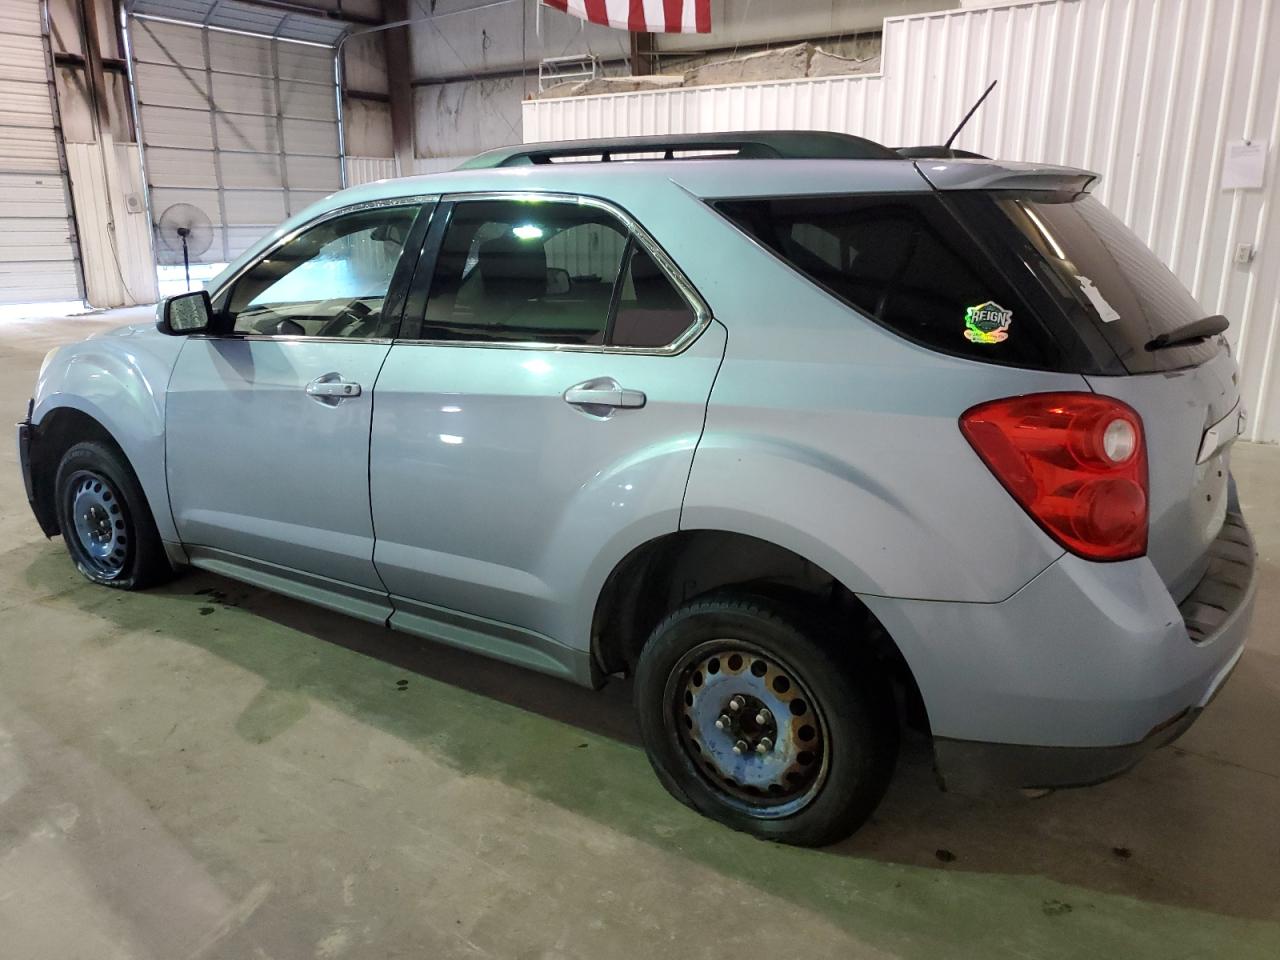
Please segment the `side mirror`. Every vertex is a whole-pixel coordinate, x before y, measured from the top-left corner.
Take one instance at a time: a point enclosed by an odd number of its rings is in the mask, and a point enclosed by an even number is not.
[[[572,284],[569,272],[562,268],[548,268],[546,272],[547,276],[546,295],[557,296],[568,294],[571,290]]]
[[[157,327],[162,333],[173,336],[182,336],[207,332],[212,323],[213,313],[210,297],[206,290],[198,290],[165,298],[158,306]]]

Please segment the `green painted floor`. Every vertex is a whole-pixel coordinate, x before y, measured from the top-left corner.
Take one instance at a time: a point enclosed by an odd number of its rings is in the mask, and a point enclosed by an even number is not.
[[[938,792],[923,743],[909,743],[889,794],[874,821],[849,842],[821,852],[775,847],[713,826],[664,795],[635,740],[626,684],[593,693],[356,622],[208,575],[191,574],[158,591],[125,595],[87,585],[74,574],[58,542],[44,542],[25,508],[11,442],[0,446],[0,904],[0,955],[9,960],[352,957],[643,958],[783,957],[1018,958],[1278,958],[1280,948],[1280,448],[1240,445],[1235,469],[1262,557],[1264,575],[1250,648],[1224,692],[1189,735],[1113,783],[1036,799],[973,800]],[[15,392],[2,402],[7,423],[19,418],[44,350],[104,323],[85,319],[0,324],[0,374]]]

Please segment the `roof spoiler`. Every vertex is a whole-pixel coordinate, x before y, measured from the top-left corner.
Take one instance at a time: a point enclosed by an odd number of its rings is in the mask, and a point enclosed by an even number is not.
[[[1097,181],[1098,174],[1082,169],[1062,166],[969,159],[916,160],[915,166],[921,175],[937,190],[981,190],[1044,191],[1074,195],[1088,192]]]
[[[678,159],[675,154],[681,152],[704,152],[741,159],[902,159],[897,152],[865,138],[828,131],[756,131],[752,132],[721,132],[578,140],[527,144],[500,148],[482,153],[464,162],[457,169],[485,169],[597,158],[604,163],[631,154],[655,154],[654,159]]]

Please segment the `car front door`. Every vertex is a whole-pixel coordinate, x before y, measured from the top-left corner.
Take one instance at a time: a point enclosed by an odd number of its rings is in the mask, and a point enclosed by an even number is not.
[[[546,197],[454,199],[438,209],[400,339],[391,349],[378,382],[371,449],[371,500],[378,535],[374,561],[396,608],[392,623],[558,673],[586,646],[594,580],[625,552],[648,538],[676,531],[685,483],[726,339],[723,331],[662,251],[620,211],[586,199]],[[434,257],[434,273],[421,276]]]
[[[373,530],[368,497],[368,448],[374,384],[395,336],[429,208],[419,199],[406,205],[357,207],[323,218],[275,246],[217,294],[214,306],[220,333],[190,339],[182,348],[168,388],[166,423],[167,471],[171,505],[179,534],[194,563],[334,605],[367,619],[382,620],[388,613],[384,590],[373,566]]]

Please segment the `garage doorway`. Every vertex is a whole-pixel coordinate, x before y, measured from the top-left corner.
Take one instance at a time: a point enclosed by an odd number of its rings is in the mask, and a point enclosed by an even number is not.
[[[157,259],[163,282],[166,267],[182,269],[182,252],[158,227],[167,210],[187,203],[207,219],[211,241],[205,251],[190,250],[193,282],[211,274],[212,268],[230,261],[288,217],[342,186],[339,125],[333,47],[135,15],[130,19],[130,39]],[[189,208],[176,208],[191,217]]]
[[[0,0],[0,305],[58,301],[80,301],[83,297],[60,133],[51,95],[49,62],[44,35],[42,5],[36,0]]]

